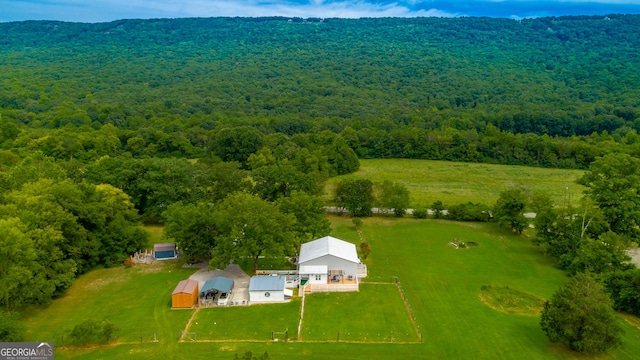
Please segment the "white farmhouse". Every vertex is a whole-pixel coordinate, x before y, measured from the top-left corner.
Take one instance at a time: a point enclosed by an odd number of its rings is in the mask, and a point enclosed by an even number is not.
[[[359,291],[359,278],[366,276],[366,266],[358,259],[356,248],[354,244],[329,236],[328,236],[306,243],[302,244],[298,261],[298,272],[301,282],[300,290],[308,292],[321,291]]]

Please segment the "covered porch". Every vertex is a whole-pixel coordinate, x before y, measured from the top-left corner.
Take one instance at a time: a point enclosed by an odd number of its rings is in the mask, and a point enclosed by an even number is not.
[[[299,289],[300,293],[323,292],[350,292],[359,291],[359,282],[357,276],[345,275],[344,271],[340,270],[326,270],[326,267],[319,267],[312,269],[304,269],[307,270],[319,270],[323,272],[315,274],[313,273],[301,274],[301,279]]]
[[[343,270],[329,270],[327,280],[327,284],[356,284],[358,283],[357,278],[352,275],[345,275]]]

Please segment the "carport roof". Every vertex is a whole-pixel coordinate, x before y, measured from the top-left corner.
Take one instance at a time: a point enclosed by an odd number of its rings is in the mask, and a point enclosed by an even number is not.
[[[204,293],[210,290],[217,290],[221,292],[228,293],[230,292],[233,286],[233,280],[228,278],[222,277],[216,277],[206,281],[201,290],[201,293]]]

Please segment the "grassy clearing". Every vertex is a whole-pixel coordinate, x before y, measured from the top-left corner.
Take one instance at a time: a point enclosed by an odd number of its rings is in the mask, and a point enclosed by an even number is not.
[[[533,316],[538,316],[542,311],[545,299],[523,291],[512,288],[508,286],[494,285],[481,286],[479,297],[484,303],[495,310],[508,313]]]
[[[389,282],[395,275],[400,280],[424,342],[415,344],[381,343],[346,343],[345,332],[379,331],[382,340],[393,326],[396,340],[411,323],[401,302],[390,298],[399,294],[391,285],[362,284],[361,293],[343,294],[312,294],[306,299],[302,338],[308,342],[268,342],[271,332],[297,329],[300,300],[285,304],[207,309],[199,311],[189,331],[195,331],[200,342],[178,342],[180,330],[184,329],[194,310],[170,310],[170,295],[177,282],[189,276],[194,270],[180,268],[177,262],[160,263],[149,267],[119,268],[96,270],[79,278],[64,296],[46,307],[33,307],[26,315],[27,341],[56,341],[56,359],[117,359],[122,358],[233,359],[236,352],[241,356],[248,350],[256,356],[268,351],[270,358],[355,359],[440,358],[571,359],[635,359],[640,351],[640,326],[637,318],[626,316],[620,320],[625,329],[624,347],[605,355],[581,355],[550,343],[541,330],[538,316],[523,316],[495,311],[480,300],[478,293],[484,284],[499,284],[543,298],[549,298],[567,279],[563,272],[553,268],[551,261],[543,257],[527,238],[515,236],[497,228],[495,224],[457,223],[444,221],[385,218],[366,218],[362,227],[363,235],[372,251],[367,263],[369,271],[368,282]],[[87,318],[108,319],[121,328],[118,345],[69,349],[60,349],[61,334]],[[332,217],[332,235],[356,243],[360,240],[349,217]],[[466,249],[455,249],[447,244],[455,237],[465,242],[474,241],[479,245]],[[323,341],[333,339],[339,328],[342,342]],[[150,343],[155,330],[159,341]]]
[[[394,284],[361,284],[359,293],[316,293],[307,296],[305,300],[305,311],[301,336],[302,340],[321,341],[390,342],[419,342],[419,336],[412,324],[407,310],[397,288]]]
[[[147,249],[152,250],[154,244],[161,243],[165,242],[166,240],[162,238],[164,226],[160,224],[145,224],[144,228],[149,233],[149,239]]]
[[[195,270],[180,268],[176,262],[157,262],[151,265],[140,265],[130,268],[122,267],[95,270],[77,279],[62,297],[53,301],[49,306],[30,308],[25,315],[28,339],[35,341],[54,341],[57,349],[65,345],[65,338],[74,326],[88,319],[108,320],[120,328],[117,341],[122,343],[133,342],[149,342],[154,339],[154,334],[159,341],[170,348],[174,348],[179,338],[179,331],[183,329],[193,310],[171,310],[171,293],[179,281],[189,277]]]
[[[582,176],[583,170],[571,170],[501,165],[424,160],[396,159],[370,159],[360,161],[361,167],[356,173],[333,178],[329,180],[325,189],[327,201],[332,202],[336,184],[346,178],[366,178],[378,183],[387,180],[400,182],[406,186],[410,192],[412,206],[428,206],[438,199],[447,205],[471,202],[493,205],[499,196],[500,192],[515,186],[523,186],[533,192],[543,192],[551,196],[556,205],[562,205],[566,195],[565,185],[569,185],[569,191],[573,200],[580,198],[584,189],[581,185],[575,184],[575,180]]]
[[[290,338],[296,338],[301,303],[301,299],[297,298],[288,303],[269,304],[235,307],[201,309],[197,314],[191,325],[189,332],[196,332],[198,340],[260,340],[264,341],[271,340],[272,331],[282,332],[288,329]]]

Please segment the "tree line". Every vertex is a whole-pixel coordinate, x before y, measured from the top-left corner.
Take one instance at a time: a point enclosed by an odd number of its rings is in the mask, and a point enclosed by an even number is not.
[[[8,172],[0,172],[0,251],[2,255],[0,261],[0,306],[6,310],[20,309],[26,304],[48,304],[53,297],[59,296],[72,284],[75,277],[99,266],[119,265],[132,253],[146,245],[147,233],[141,226],[138,213],[131,202],[128,195],[120,189],[105,183],[96,184],[85,181],[75,182],[67,176],[67,172],[52,159],[38,153],[24,159]]]
[[[519,233],[527,225],[521,213],[525,206],[531,206],[537,213],[534,223],[536,230],[534,241],[545,254],[555,259],[558,267],[566,271],[572,278],[566,286],[560,289],[545,304],[541,319],[542,329],[552,342],[560,342],[578,352],[602,352],[621,345],[621,329],[613,310],[640,316],[640,269],[632,263],[626,249],[637,246],[640,241],[640,230],[637,219],[640,208],[640,197],[637,190],[640,178],[640,160],[625,154],[609,154],[596,159],[578,182],[587,188],[584,199],[577,205],[568,200],[563,205],[555,204],[544,194],[536,194],[530,197],[521,189],[513,189],[503,193],[496,207],[496,216],[499,223]]]

